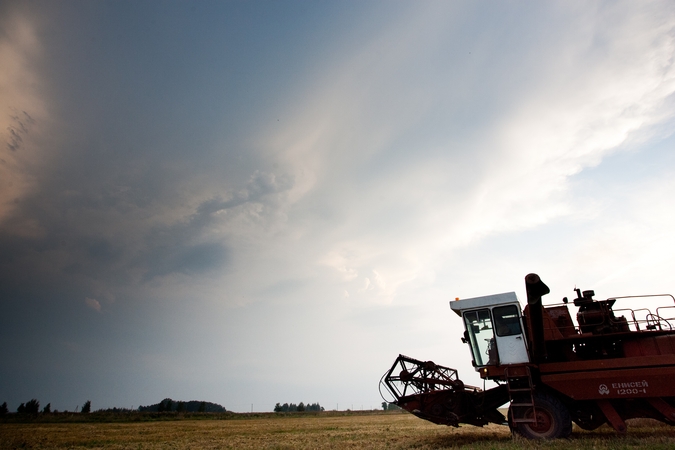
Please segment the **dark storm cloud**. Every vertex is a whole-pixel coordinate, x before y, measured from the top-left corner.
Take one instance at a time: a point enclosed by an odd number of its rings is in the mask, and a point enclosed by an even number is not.
[[[3,287],[6,301],[12,303],[13,289],[22,290],[29,274],[37,296],[45,300],[54,298],[48,293],[63,288],[74,289],[78,298],[94,297],[105,291],[114,296],[119,287],[141,284],[154,278],[175,274],[198,275],[225,269],[231,258],[227,242],[229,230],[221,212],[230,211],[235,215],[249,204],[257,204],[273,209],[276,197],[292,187],[292,179],[256,171],[243,187],[231,191],[225,198],[215,196],[198,204],[191,214],[166,221],[160,225],[147,225],[145,209],[153,211],[159,198],[147,203],[142,192],[137,196],[119,195],[85,181],[67,182],[67,186],[52,185],[23,198],[11,217],[0,228],[0,283]],[[35,224],[36,231],[32,234],[20,235],[9,232],[30,223]],[[221,233],[211,234],[211,229],[222,225],[225,229]]]
[[[224,211],[232,210],[247,204],[274,204],[273,195],[282,193],[290,189],[293,184],[292,177],[278,177],[273,174],[256,171],[242,189],[235,190],[226,200],[218,196],[202,202],[188,220],[163,228],[155,229],[147,235],[148,251],[143,257],[141,264],[146,266],[146,278],[150,279],[156,276],[161,276],[176,272],[188,274],[200,273],[219,268],[228,262],[228,247],[222,242],[215,241],[203,243],[187,244],[205,235],[208,228],[219,222],[218,214]]]
[[[109,284],[112,290],[119,283],[127,284],[141,282],[134,277],[142,272],[145,280],[174,273],[199,274],[222,267],[227,261],[228,250],[222,236],[209,236],[207,229],[218,220],[217,212],[262,200],[265,195],[276,192],[278,187],[260,181],[261,176],[257,177],[228,201],[216,198],[202,202],[190,216],[161,226],[145,226],[138,208],[128,211],[131,207],[124,202],[94,189],[87,193],[68,195],[61,191],[43,191],[22,199],[12,216],[4,224],[4,233],[0,233],[0,285],[7,287],[13,285],[13,280],[21,279],[23,274],[31,274],[39,284],[49,279],[58,284],[76,284],[83,290],[82,295],[92,295],[87,290],[94,284]],[[7,231],[15,230],[28,223],[36,224],[37,231],[32,235],[16,235]]]
[[[203,77],[215,63],[230,64],[225,46],[214,52],[203,52],[204,43],[214,41],[219,28],[196,28],[184,38],[176,36],[174,24],[184,24],[185,16],[159,11],[148,5],[96,3],[80,9],[74,2],[54,8],[48,3],[1,8],[20,11],[34,27],[40,46],[41,92],[50,109],[49,124],[41,127],[42,145],[33,165],[19,167],[32,186],[16,194],[12,209],[5,212],[0,228],[0,281],[6,303],[11,304],[30,277],[35,298],[43,302],[93,298],[104,291],[117,292],[156,278],[176,273],[197,275],[223,268],[231,258],[225,235],[211,236],[208,229],[214,222],[218,211],[262,201],[267,195],[287,188],[284,181],[254,170],[255,157],[239,147],[234,128],[239,116],[221,105],[230,104],[237,89],[223,88],[222,76]],[[13,108],[3,151],[16,153],[24,147],[35,123],[31,111],[17,103]],[[214,138],[214,128],[228,133],[230,141]],[[163,23],[148,35],[149,19]],[[75,291],[63,298],[50,293],[62,290]],[[186,12],[174,4],[168,9],[175,13]],[[245,176],[255,173],[247,183]]]

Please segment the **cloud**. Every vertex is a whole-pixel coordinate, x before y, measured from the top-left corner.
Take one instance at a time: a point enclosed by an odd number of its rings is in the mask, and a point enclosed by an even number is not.
[[[565,18],[581,28],[557,25],[540,42],[527,49],[471,34],[470,52],[447,21],[478,20],[476,10],[431,4],[380,27],[368,40],[339,54],[288,110],[297,113],[284,121],[288,125],[259,133],[272,138],[256,141],[256,154],[268,167],[252,170],[242,183],[218,180],[215,174],[165,169],[183,160],[155,162],[148,151],[135,154],[131,179],[114,158],[100,180],[85,174],[65,190],[43,190],[39,203],[52,205],[40,220],[21,209],[33,222],[34,236],[41,232],[57,267],[87,267],[91,282],[115,284],[124,279],[134,285],[177,274],[192,277],[233,277],[232,288],[245,293],[249,278],[241,272],[269,269],[270,261],[280,262],[269,275],[269,286],[286,277],[299,278],[308,265],[333,268],[341,292],[366,296],[376,302],[391,301],[406,284],[433,281],[435,264],[458,249],[498,234],[531,229],[573,214],[568,189],[568,178],[597,163],[624,144],[671,117],[663,102],[673,92],[671,68],[666,57],[672,46],[670,16],[656,19],[638,7],[578,11],[570,6]],[[88,163],[73,151],[70,166]],[[195,157],[212,158],[208,152],[195,150]],[[600,51],[594,39],[612,44]],[[65,172],[54,175],[54,179],[68,179]],[[65,240],[67,249],[53,245]],[[198,184],[199,189],[178,189]],[[546,15],[538,8],[532,14]]]
[[[570,177],[586,168],[595,166],[605,157],[633,139],[649,136],[656,127],[674,117],[667,99],[675,92],[675,69],[672,58],[675,47],[675,18],[650,7],[626,8],[626,4],[584,13],[577,21],[586,25],[548,48],[546,82],[532,87],[499,121],[494,131],[492,161],[488,162],[489,173],[479,181],[473,199],[473,205],[463,232],[466,240],[491,233],[531,227],[570,213],[565,193]],[[603,46],[590,44],[603,41]]]
[[[565,21],[554,23],[529,46],[508,45],[507,41],[476,39],[469,48],[481,57],[469,57],[453,65],[430,62],[433,55],[456,54],[459,50],[451,29],[433,25],[454,13],[456,17],[472,13],[430,4],[370,40],[318,82],[321,88],[310,89],[289,125],[268,144],[296,181],[287,206],[323,231],[312,244],[321,253],[316,262],[333,268],[352,294],[370,295],[374,302],[385,290],[391,299],[405,283],[433,279],[433,266],[453,252],[496,235],[531,230],[575,214],[569,190],[571,177],[600,163],[608,155],[653,139],[660,126],[674,118],[668,100],[675,91],[675,73],[672,56],[675,45],[675,17],[669,4],[639,5],[622,3],[593,8],[558,5],[554,9]],[[524,32],[541,32],[537,20],[550,20],[551,9],[535,8]],[[373,271],[383,280],[395,280],[375,290]],[[456,108],[450,99],[466,97]],[[474,104],[486,108],[474,114]],[[422,32],[417,23],[427,23]],[[430,64],[434,71],[423,71]],[[467,115],[476,119],[468,124]]]
[[[145,279],[150,280],[156,277],[180,273],[188,275],[197,275],[212,271],[221,267],[227,260],[228,249],[219,242],[211,242],[190,246],[178,243],[175,247],[170,246],[162,247],[151,247],[143,257],[141,262],[146,269]]]
[[[99,301],[95,299],[86,297],[88,298],[85,298],[85,304],[90,308],[98,312],[101,312],[101,305]]]
[[[595,289],[612,290],[606,295],[633,295],[668,292],[673,290],[669,272],[674,261],[675,234],[669,225],[675,220],[675,212],[668,206],[675,193],[674,173],[671,167],[666,167],[661,170],[652,172],[648,177],[632,181],[628,190],[625,185],[602,185],[598,182],[585,184],[593,198],[594,210],[589,207],[588,216],[597,226],[588,228],[578,237],[571,252],[580,260],[585,261],[589,268],[588,281]]]
[[[143,252],[138,257],[139,264],[145,267],[145,279],[177,273],[192,275],[211,271],[218,269],[231,260],[233,242],[252,237],[257,240],[264,239],[263,235],[269,231],[268,227],[274,228],[283,198],[288,190],[292,188],[293,182],[291,178],[260,171],[255,171],[243,187],[232,189],[223,196],[217,195],[198,204],[193,214],[168,224],[159,226],[147,231]]]
[[[262,200],[267,195],[281,192],[292,187],[292,181],[286,177],[278,178],[275,174],[256,171],[250,178],[243,188],[231,193],[229,199],[223,200],[219,198],[215,198],[204,202],[197,208],[197,215],[209,215],[227,209],[233,208],[248,202],[257,202]]]
[[[18,202],[30,191],[35,189],[34,168],[39,162],[42,152],[38,150],[33,136],[41,120],[45,115],[45,104],[40,94],[41,81],[35,69],[36,63],[41,57],[41,47],[37,38],[34,24],[21,11],[10,8],[5,8],[0,21],[0,26],[4,31],[0,37],[0,59],[3,63],[0,67],[0,97],[2,101],[0,112],[0,226],[15,209]],[[29,228],[24,225],[15,227],[15,232],[25,234]]]

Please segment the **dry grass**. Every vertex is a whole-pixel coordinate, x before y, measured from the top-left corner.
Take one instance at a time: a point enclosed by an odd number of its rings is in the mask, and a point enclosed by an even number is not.
[[[188,420],[133,423],[0,423],[0,449],[24,448],[45,449],[59,448],[76,449],[238,449],[329,449],[356,448],[379,449],[440,449],[463,448],[494,449],[627,449],[648,448],[675,449],[675,428],[663,426],[651,421],[641,421],[630,425],[628,433],[621,437],[605,426],[594,432],[586,432],[576,429],[571,439],[547,442],[533,442],[511,437],[507,427],[495,425],[480,428],[469,426],[453,428],[431,424],[408,414],[374,414],[370,415],[331,415],[307,417],[268,417],[243,420]]]

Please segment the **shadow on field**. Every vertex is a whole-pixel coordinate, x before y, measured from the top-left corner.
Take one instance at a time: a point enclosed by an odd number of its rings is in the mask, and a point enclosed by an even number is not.
[[[607,425],[603,425],[597,429],[592,431],[585,431],[575,426],[573,433],[570,437],[570,440],[597,439],[602,440],[613,439],[617,437],[639,439],[653,439],[657,438],[675,440],[675,427],[649,419],[629,419],[627,422],[627,432],[624,434],[617,433]]]
[[[473,430],[461,429],[457,432],[440,436],[431,436],[421,439],[415,447],[439,449],[448,448],[460,448],[465,447],[474,448],[484,443],[486,447],[490,447],[494,444],[508,444],[514,442],[510,433],[489,431],[481,428],[476,428]]]
[[[666,449],[675,449],[675,427],[670,426],[649,420],[637,420],[628,422],[628,432],[624,434],[617,433],[606,424],[593,431],[585,431],[575,426],[573,432],[569,438],[546,441],[537,441],[529,440],[519,436],[512,436],[509,431],[504,432],[497,429],[492,430],[477,428],[461,428],[451,433],[425,437],[418,440],[412,447],[420,449],[449,449],[464,448],[513,450],[518,449],[554,449],[558,450],[577,449],[614,449],[618,448],[635,449],[643,448]]]

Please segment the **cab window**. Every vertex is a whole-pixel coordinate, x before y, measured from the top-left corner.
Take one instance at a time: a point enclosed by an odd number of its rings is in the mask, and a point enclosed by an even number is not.
[[[508,305],[506,306],[496,307],[492,309],[495,325],[495,330],[498,336],[507,336],[518,335],[522,333],[518,308],[516,305]]]

